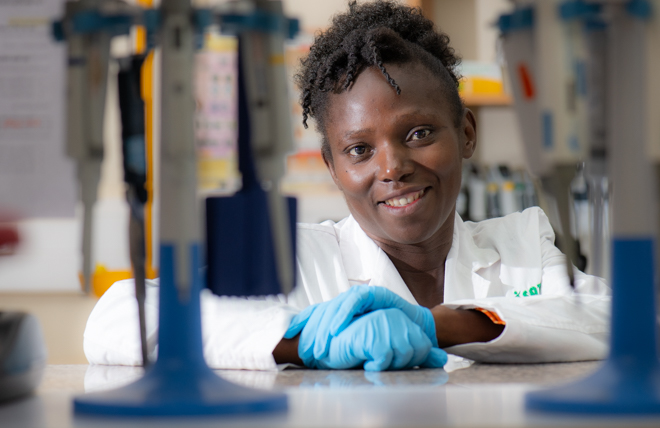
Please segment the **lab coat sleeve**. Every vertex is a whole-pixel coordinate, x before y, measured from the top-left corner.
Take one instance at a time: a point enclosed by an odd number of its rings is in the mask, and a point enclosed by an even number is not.
[[[276,370],[277,366],[271,352],[281,339],[297,309],[287,304],[283,296],[255,299],[221,297],[214,295],[208,290],[204,290],[201,295],[202,329],[205,359],[211,368],[230,369]],[[101,298],[90,315],[84,334],[84,352],[90,364],[121,365],[142,365],[137,310],[133,280],[126,280],[114,284]],[[148,343],[151,356],[155,358],[157,352],[158,284],[150,281],[147,288],[146,309]]]
[[[496,312],[507,324],[498,338],[486,343],[475,343],[453,346],[445,350],[450,353],[482,362],[517,363],[556,362],[604,359],[608,351],[609,324],[611,300],[609,288],[601,278],[587,275],[574,268],[576,290],[571,290],[565,270],[565,257],[554,244],[554,234],[545,214],[538,209],[540,240],[542,259],[542,290],[540,295],[524,297],[505,296],[452,302],[447,307],[465,309],[479,307]]]

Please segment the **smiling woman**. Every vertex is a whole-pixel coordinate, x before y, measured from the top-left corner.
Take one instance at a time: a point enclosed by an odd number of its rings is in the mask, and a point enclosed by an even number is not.
[[[344,194],[351,213],[369,236],[381,245],[414,244],[429,250],[442,242],[451,244],[452,227],[442,229],[444,224],[453,224],[456,199],[460,189],[462,159],[472,157],[476,142],[475,120],[471,112],[465,108],[458,128],[443,95],[442,84],[422,65],[414,63],[387,67],[401,89],[398,95],[377,70],[370,68],[360,74],[349,91],[331,95],[328,107],[326,133],[331,156],[326,157],[328,168],[336,184]]]
[[[447,359],[445,351],[475,360],[494,362],[541,362],[598,359],[606,356],[610,294],[602,280],[575,270],[575,290],[569,286],[563,255],[554,245],[554,234],[544,213],[538,208],[478,223],[465,222],[454,212],[461,182],[461,163],[473,155],[477,141],[475,117],[459,98],[454,67],[458,62],[446,35],[439,32],[418,10],[384,0],[350,5],[347,13],[335,16],[331,28],[318,35],[296,79],[302,90],[303,121],[313,118],[323,138],[322,156],[334,181],[344,195],[352,215],[338,223],[302,224],[298,227],[297,286],[290,295],[258,300],[227,299],[205,294],[201,300],[206,359],[213,368],[273,369],[276,362],[330,369],[363,367],[367,370],[405,369],[417,366],[442,367]],[[90,317],[85,335],[85,351],[91,363],[116,364],[140,364],[140,355],[131,280],[115,284],[99,302]],[[153,288],[146,307],[155,310]],[[147,333],[153,338],[155,325]]]

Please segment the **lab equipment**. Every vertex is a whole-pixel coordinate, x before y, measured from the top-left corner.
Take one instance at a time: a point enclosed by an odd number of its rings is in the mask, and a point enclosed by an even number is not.
[[[469,175],[467,187],[468,191],[468,218],[472,221],[480,221],[488,218],[487,202],[488,198],[486,182],[475,172]]]
[[[384,287],[363,285],[358,285],[352,287],[332,300],[307,307],[300,313],[293,318],[289,327],[284,336],[290,339],[301,333],[299,344],[299,354],[303,361],[314,359],[324,359],[328,354],[332,338],[340,334],[355,318],[372,311],[381,309],[392,308],[400,309],[412,322],[418,325],[427,336],[434,347],[438,347],[434,318],[429,309],[421,306],[411,304],[393,292]]]
[[[92,265],[92,229],[93,209],[96,199],[104,150],[103,141],[103,127],[111,35],[108,31],[95,31],[84,27],[86,23],[82,20],[74,21],[74,16],[81,16],[92,11],[100,6],[102,0],[82,0],[77,2],[70,1],[66,2],[65,17],[61,27],[68,37],[67,50],[68,63],[67,74],[67,153],[76,163],[78,181],[80,188],[79,192],[83,207],[82,256],[84,289],[86,293],[90,293]]]
[[[501,216],[500,205],[500,197],[499,199],[500,188],[496,182],[490,180],[486,187],[486,196],[487,218],[495,218]]]
[[[660,366],[657,349],[654,269],[657,234],[657,219],[656,180],[651,159],[646,155],[645,113],[647,91],[645,87],[645,61],[648,23],[659,18],[651,13],[651,3],[644,0],[613,0],[594,2],[575,1],[563,2],[532,2],[530,7],[518,10],[499,22],[504,22],[523,12],[529,19],[520,27],[504,25],[505,32],[504,39],[510,70],[515,70],[517,57],[507,39],[520,30],[525,32],[538,25],[562,27],[561,19],[577,20],[585,31],[573,32],[574,37],[588,36],[595,48],[588,50],[591,60],[586,64],[607,64],[597,76],[593,70],[588,74],[593,80],[589,114],[576,116],[590,135],[589,148],[585,153],[595,159],[598,182],[607,174],[616,188],[613,194],[612,249],[612,272],[611,279],[613,291],[610,345],[610,353],[603,367],[586,379],[564,386],[528,393],[525,406],[530,410],[592,414],[639,414],[660,413]],[[549,46],[528,46],[526,62],[534,64],[535,54],[547,57]],[[518,110],[526,103],[519,78],[514,91]],[[554,196],[566,194],[561,177],[554,186]],[[537,144],[536,151],[543,141],[528,130],[530,146]],[[555,50],[555,55],[570,57],[572,51],[565,46],[563,50]],[[562,92],[560,83],[545,86],[548,91]],[[554,173],[560,178],[568,168],[563,166]],[[544,120],[543,113],[537,109],[536,113]]]
[[[205,363],[202,351],[200,312],[201,273],[200,218],[197,196],[197,164],[193,131],[193,113],[192,68],[196,35],[215,20],[239,33],[248,30],[261,40],[253,50],[241,50],[241,54],[256,57],[247,60],[246,79],[273,79],[268,86],[274,88],[277,83],[277,67],[266,67],[266,63],[280,65],[283,35],[289,36],[297,30],[297,21],[284,18],[280,2],[251,1],[247,0],[227,3],[221,11],[193,10],[189,0],[164,0],[159,10],[144,11],[117,1],[85,0],[83,9],[69,6],[60,33],[76,42],[90,34],[103,40],[118,32],[127,33],[133,23],[144,23],[150,32],[159,31],[162,50],[161,134],[162,138],[161,159],[160,282],[159,337],[158,359],[137,382],[115,390],[89,394],[74,399],[74,411],[79,415],[129,415],[138,416],[199,415],[280,411],[288,408],[285,394],[253,390],[232,384],[216,376]],[[270,134],[267,142],[257,146],[258,170],[272,186],[269,190],[269,213],[274,219],[274,229],[287,231],[284,242],[276,232],[273,239],[277,252],[279,283],[285,290],[291,288],[293,282],[291,254],[281,251],[290,248],[288,226],[280,227],[289,220],[277,191],[279,155],[286,149],[286,142],[274,144]],[[279,93],[273,88],[273,92],[259,93],[253,105],[249,104],[252,127],[257,127],[254,120],[278,118],[280,113],[273,113],[282,103],[269,101]],[[279,121],[279,125],[271,125],[268,132],[277,131],[277,138],[285,138],[288,121]],[[134,183],[134,190],[139,191],[140,176]],[[134,254],[140,263],[140,247]],[[80,123],[74,122],[71,127],[75,131]],[[270,55],[264,57],[257,56],[264,51]]]
[[[500,211],[502,215],[507,215],[516,212],[521,211],[521,208],[519,204],[520,199],[516,193],[516,185],[513,180],[508,179],[502,182],[499,197],[499,203]]]
[[[282,3],[263,0],[255,0],[250,2],[227,3],[229,8],[219,22],[224,31],[239,33],[239,58],[240,78],[244,85],[239,85],[239,99],[244,98],[249,117],[243,114],[239,102],[239,116],[245,119],[239,125],[239,168],[243,175],[243,188],[237,197],[237,204],[243,198],[258,204],[265,191],[267,202],[267,211],[254,210],[255,220],[270,222],[270,233],[277,269],[276,278],[282,292],[287,293],[293,290],[295,266],[293,255],[292,233],[291,220],[295,222],[290,213],[290,203],[279,194],[280,183],[285,173],[285,155],[294,150],[289,111],[288,93],[284,63],[284,39],[297,29],[284,21],[273,17],[282,16]],[[233,16],[237,8],[249,6],[257,17],[253,22],[238,23]],[[257,219],[258,211],[267,215],[261,219]]]
[[[577,124],[577,106],[584,104],[580,99],[587,96],[575,90],[578,70],[583,70],[578,60],[562,50],[565,45],[569,45],[578,37],[575,33],[564,28],[558,19],[560,0],[548,0],[533,3],[534,7],[529,6],[519,7],[511,13],[500,17],[499,23],[509,74],[511,78],[516,112],[519,118],[528,168],[535,177],[539,203],[549,217],[557,234],[557,243],[566,255],[566,269],[571,285],[575,284],[572,264],[578,260],[577,242],[570,234],[570,203],[568,189],[574,174],[575,164],[584,157],[586,144],[582,130]],[[569,27],[573,23],[567,18],[565,26]]]
[[[238,79],[238,114],[239,118],[238,145],[239,168],[242,179],[242,188],[234,196],[208,198],[206,208],[208,272],[208,286],[215,294],[242,296],[287,293],[293,288],[295,267],[296,225],[296,198],[284,198],[279,193],[279,184],[284,174],[284,155],[293,150],[288,109],[287,86],[284,65],[282,36],[277,33],[267,33],[251,27],[243,31],[235,27],[232,17],[223,20],[227,31],[236,31],[239,37]],[[281,3],[255,2],[262,11],[281,16]],[[227,242],[235,243],[232,247],[226,246]]]
[[[41,328],[37,318],[30,314],[19,312],[8,312],[0,311],[0,403],[26,395],[32,392],[40,383],[46,364],[47,353]]]
[[[607,137],[608,127],[607,88],[609,75],[608,60],[608,35],[607,26],[603,20],[592,15],[589,19],[583,20],[587,48],[589,53],[586,58],[587,103],[587,127],[589,146],[589,156],[588,161],[585,165],[584,173],[587,183],[590,214],[590,227],[589,236],[590,240],[588,269],[591,274],[605,278],[609,277],[610,271],[609,249],[610,243],[610,211],[609,206],[610,180],[607,173]],[[653,134],[648,134],[649,139]]]
[[[146,153],[145,138],[144,105],[141,96],[141,69],[145,58],[143,54],[120,60],[120,70],[118,74],[119,105],[121,114],[124,179],[127,185],[126,196],[130,208],[129,231],[129,252],[135,280],[135,292],[137,301],[143,366],[145,367],[149,364],[146,333],[145,305],[146,289],[145,280],[146,276],[145,261],[145,229],[144,206],[147,201],[148,195],[145,187],[146,179]]]
[[[457,211],[464,221],[480,221],[522,211],[533,206],[538,206],[535,187],[528,173],[509,166],[505,164],[486,166],[477,163],[471,162],[464,166],[463,171],[461,192],[457,201]]]
[[[416,366],[442,368],[447,361],[447,354],[442,350],[433,346],[426,333],[401,310],[396,308],[374,310],[357,318],[344,330],[330,340],[327,357],[319,358],[307,358],[303,359],[306,366],[322,369],[347,369],[363,366],[365,371],[381,371],[390,369],[394,370],[412,368]]]

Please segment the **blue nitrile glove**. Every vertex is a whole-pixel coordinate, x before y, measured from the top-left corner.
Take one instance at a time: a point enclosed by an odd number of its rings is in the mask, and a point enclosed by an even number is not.
[[[438,347],[434,320],[430,310],[423,307],[411,304],[393,292],[383,287],[363,285],[357,285],[329,301],[307,307],[300,313],[293,318],[284,338],[290,339],[301,333],[299,345],[299,355],[303,362],[324,358],[327,354],[331,337],[337,335],[347,327],[355,317],[377,309],[396,308],[401,310],[416,324],[425,332],[434,347]]]
[[[375,371],[407,369],[417,366],[439,368],[443,367],[447,361],[447,354],[442,350],[433,346],[430,340],[420,327],[412,321],[402,310],[394,308],[373,311],[359,317],[350,324],[338,335],[331,338],[327,355],[323,358],[311,360],[309,366],[321,369],[347,369],[362,366],[368,371]]]

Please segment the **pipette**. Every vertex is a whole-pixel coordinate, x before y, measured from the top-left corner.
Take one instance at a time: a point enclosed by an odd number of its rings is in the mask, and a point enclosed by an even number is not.
[[[572,20],[578,12],[562,14],[560,7],[565,3],[558,0],[533,2],[534,7],[517,8],[513,13],[500,18],[500,26],[503,36],[503,45],[512,81],[516,110],[519,115],[529,170],[536,178],[540,204],[551,220],[558,236],[557,241],[566,256],[566,272],[570,285],[574,287],[573,264],[578,264],[578,242],[570,235],[570,184],[575,175],[577,163],[586,157],[586,128],[580,125],[585,114],[586,94],[577,90],[583,55],[581,33],[574,28],[575,24]],[[577,45],[566,54],[564,47]]]
[[[259,1],[227,2],[219,7],[221,31],[239,35],[239,51],[238,107],[239,113],[238,152],[239,168],[242,178],[242,187],[234,196],[207,199],[207,220],[209,264],[208,272],[209,286],[217,295],[240,295],[290,293],[294,285],[295,221],[295,201],[279,194],[279,184],[285,173],[285,157],[293,148],[284,59],[283,39],[297,31],[297,22],[283,17],[281,2]],[[225,241],[236,243],[236,249],[223,248]]]
[[[135,291],[138,309],[143,366],[149,366],[146,330],[145,307],[145,238],[144,205],[147,201],[146,178],[146,160],[144,106],[141,96],[140,86],[141,68],[145,58],[142,54],[120,60],[120,70],[118,74],[119,103],[121,115],[122,128],[124,180],[127,185],[126,197],[130,208],[129,233],[129,251],[135,279]]]
[[[279,192],[280,183],[285,173],[285,156],[294,150],[290,119],[284,58],[284,31],[274,31],[268,32],[256,30],[241,32],[239,47],[244,64],[243,70],[250,118],[250,131],[252,147],[252,154],[256,168],[257,177],[267,194],[268,205],[275,258],[281,291],[286,294],[292,290],[294,280],[289,213],[288,205]],[[263,0],[256,0],[252,3],[256,10],[268,13],[272,16],[282,16],[282,3]],[[273,20],[272,25],[282,25],[282,21]]]
[[[160,273],[158,359],[139,381],[117,389],[86,394],[74,400],[74,412],[79,415],[185,416],[282,411],[287,408],[287,397],[283,393],[254,390],[229,383],[215,375],[205,363],[202,344],[200,293],[202,289],[199,204],[197,192],[197,163],[193,129],[194,101],[192,87],[192,70],[196,37],[214,18],[210,10],[194,10],[189,0],[163,0],[158,10],[140,11],[118,0],[93,1],[84,3],[98,8],[78,9],[81,2],[69,7],[64,22],[54,24],[55,38],[74,40],[72,51],[82,57],[83,48],[76,44],[75,34],[80,33],[85,37],[100,31],[110,35],[127,34],[132,24],[145,23],[148,31],[158,31],[162,49],[161,109],[160,254]],[[293,28],[288,19],[279,14],[264,14],[254,8],[254,2],[242,1],[247,13],[227,17],[236,22],[239,32],[257,27],[270,31]],[[79,88],[75,89],[71,110],[75,113],[71,124],[86,130],[82,113],[86,94]],[[143,247],[137,247],[131,252],[137,272],[143,264]],[[129,201],[140,202],[140,185],[129,186]],[[77,82],[88,75],[76,69],[69,74]],[[270,55],[266,59],[281,65],[283,56]],[[271,108],[288,107],[274,116],[279,117],[289,106],[280,101]],[[80,132],[75,142],[82,146],[84,133]],[[132,222],[132,226],[142,224],[138,215]],[[138,237],[144,232],[131,230],[132,237]],[[268,179],[281,177],[276,174],[267,175]],[[139,203],[132,210],[140,214]],[[132,239],[139,244],[143,239]]]
[[[649,54],[656,55],[658,33],[649,33],[649,29],[660,24],[657,13],[648,0],[609,0],[598,2],[602,12],[598,38],[590,51],[594,65],[601,75],[591,75],[590,86],[599,98],[592,113],[591,133],[600,134],[590,140],[592,144],[591,156],[599,155],[603,174],[607,157],[606,172],[614,183],[611,250],[611,274],[612,296],[611,328],[608,332],[610,345],[609,355],[598,370],[590,376],[567,385],[529,392],[526,397],[526,408],[535,411],[595,415],[612,414],[641,416],[660,413],[660,366],[658,357],[657,336],[655,251],[657,247],[658,192],[653,160],[647,154],[648,143],[658,144],[657,140],[647,142],[646,121],[658,121],[648,113],[647,97],[658,103],[645,74]],[[649,41],[654,51],[646,51]]]
[[[110,35],[106,32],[75,32],[73,27],[80,26],[80,22],[70,19],[75,15],[87,10],[91,10],[97,7],[99,2],[95,0],[83,0],[76,2],[66,2],[66,16],[63,25],[69,39],[68,54],[67,154],[75,160],[83,210],[82,249],[84,291],[89,293],[91,285],[92,265],[92,232],[93,210],[96,199],[104,150],[103,141],[103,127],[110,47]]]

